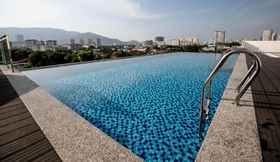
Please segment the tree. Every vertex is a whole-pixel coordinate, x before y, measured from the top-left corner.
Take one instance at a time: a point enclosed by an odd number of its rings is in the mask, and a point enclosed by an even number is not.
[[[19,49],[12,49],[11,52],[12,57],[13,61],[17,61],[21,60],[28,59],[28,57],[32,52],[32,50],[27,48],[23,48]]]
[[[48,61],[48,57],[46,53],[42,51],[36,51],[32,53],[31,53],[28,58],[28,60],[31,65],[36,67],[37,66],[43,66],[47,65]]]
[[[80,55],[81,61],[90,61],[95,59],[95,54],[94,54],[92,49],[88,48],[90,49],[83,49],[79,51],[78,52],[79,57]]]
[[[71,59],[72,57],[71,62],[80,62],[81,60],[81,58],[78,53],[75,53],[71,55]]]

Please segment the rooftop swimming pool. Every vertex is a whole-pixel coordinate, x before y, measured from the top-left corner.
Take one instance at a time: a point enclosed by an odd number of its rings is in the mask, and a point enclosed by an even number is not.
[[[27,76],[45,89],[59,100],[68,106],[88,121],[137,155],[141,157],[146,161],[194,161],[201,145],[202,141],[199,137],[198,126],[199,121],[200,97],[203,84],[210,72],[222,56],[218,54],[188,53],[172,53],[167,54],[109,61],[91,63],[28,71],[23,72]],[[225,67],[216,78],[213,83],[213,102],[210,107],[210,120],[207,129],[216,111],[219,102],[222,96],[236,59],[233,58]]]

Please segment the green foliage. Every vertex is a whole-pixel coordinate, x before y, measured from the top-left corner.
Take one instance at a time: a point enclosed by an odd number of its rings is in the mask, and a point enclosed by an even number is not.
[[[17,61],[27,59],[28,57],[32,52],[32,50],[27,48],[24,48],[20,49],[12,49],[11,52],[13,61]]]
[[[201,48],[199,45],[189,45],[184,47],[183,46],[183,51],[186,52],[199,52]]]
[[[43,66],[47,65],[48,59],[48,57],[45,52],[41,51],[37,51],[33,52],[33,53],[29,55],[28,59],[31,66]]]
[[[90,48],[88,49],[83,49],[79,51],[78,50],[78,54],[80,57],[81,61],[90,61],[95,59],[96,58],[94,52],[93,54],[93,50]]]
[[[153,52],[154,48],[149,48],[145,50],[147,51],[129,50],[123,51],[118,49],[117,47],[104,47],[104,46],[99,49],[89,48],[83,48],[77,51],[65,49],[61,49],[41,51],[33,51],[30,49],[14,49],[12,52],[12,56],[14,61],[27,59],[29,64],[25,67],[34,67],[52,65],[57,64],[61,64],[74,62],[89,61],[100,59],[114,58],[131,56],[135,56],[144,55],[148,53]],[[164,46],[158,49],[159,51],[164,52],[175,52],[179,51],[184,52],[199,52],[203,46],[193,45],[181,47],[177,46]]]
[[[179,46],[171,46],[165,47],[170,50],[168,51],[170,52],[200,52],[201,50],[204,46],[198,45],[188,45],[186,46],[181,46],[183,47]]]
[[[80,58],[79,54],[75,53],[71,55],[73,56],[70,58],[72,58],[71,62],[80,62],[81,60],[81,56]]]
[[[76,62],[81,60],[76,58],[73,59],[72,50],[60,49],[59,50],[53,51],[54,50],[38,51],[34,51],[29,55],[28,60],[31,66],[43,66],[59,64],[67,63],[72,62]]]

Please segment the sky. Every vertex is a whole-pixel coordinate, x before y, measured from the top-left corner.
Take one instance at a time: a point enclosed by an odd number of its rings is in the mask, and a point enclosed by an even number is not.
[[[189,37],[197,37],[205,41],[214,38],[214,31],[219,30],[225,30],[227,35],[227,39],[258,38],[261,36],[261,32],[266,29],[273,29],[280,33],[280,0],[183,0],[0,0],[0,27],[49,27],[82,32],[92,32],[113,38],[117,38],[124,41],[133,40],[137,40],[141,41],[150,39],[154,39],[155,36],[165,36],[166,38]]]

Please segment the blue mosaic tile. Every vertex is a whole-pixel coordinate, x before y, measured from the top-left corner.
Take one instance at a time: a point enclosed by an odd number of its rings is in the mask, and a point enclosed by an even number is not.
[[[117,141],[124,146],[130,149],[136,154],[141,157],[146,161],[194,161],[199,150],[202,141],[199,139],[198,128],[201,90],[203,83],[218,60],[215,55],[207,54],[175,53],[177,54],[171,54],[108,62],[74,66],[69,66],[64,73],[59,70],[51,70],[38,73],[38,71],[30,72],[28,75],[44,87],[52,94],[87,120]],[[228,65],[226,65],[226,69],[222,70],[213,83],[213,101],[210,109],[210,120],[214,116],[217,107],[222,95],[228,79],[232,70],[234,60]],[[211,120],[208,121],[206,132]],[[57,73],[61,73],[60,77]]]

